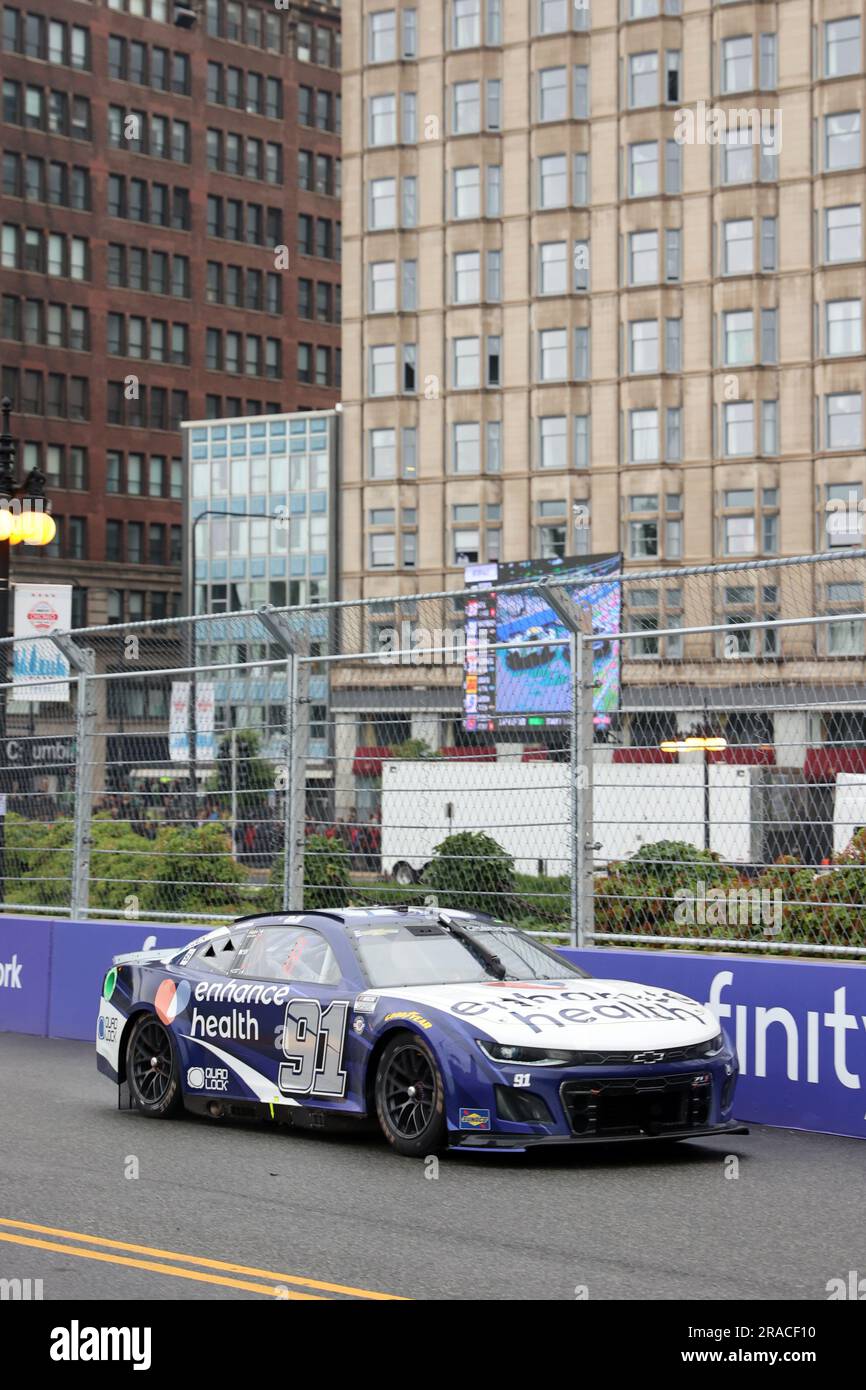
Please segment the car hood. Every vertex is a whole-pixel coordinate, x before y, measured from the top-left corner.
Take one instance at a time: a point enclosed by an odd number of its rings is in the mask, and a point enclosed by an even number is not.
[[[472,1026],[495,1041],[504,1044],[583,1050],[656,1050],[696,1044],[716,1036],[721,1029],[713,1012],[686,996],[669,990],[628,981],[567,979],[560,981],[527,982],[495,981],[467,984],[449,984],[378,990],[377,1022],[403,1017],[424,1026],[430,1024],[430,1010]]]

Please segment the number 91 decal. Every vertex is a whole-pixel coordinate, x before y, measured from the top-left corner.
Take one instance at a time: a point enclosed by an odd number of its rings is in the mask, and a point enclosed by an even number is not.
[[[341,1098],[345,1095],[347,1076],[342,1066],[349,1002],[333,1001],[323,1011],[320,1002],[314,999],[294,999],[287,1005],[282,1033],[282,1051],[286,1059],[279,1067],[279,1090],[286,1094]]]

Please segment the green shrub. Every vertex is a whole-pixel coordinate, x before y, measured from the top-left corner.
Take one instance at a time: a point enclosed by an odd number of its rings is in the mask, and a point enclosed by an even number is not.
[[[421,882],[436,896],[439,907],[481,912],[500,917],[513,914],[517,887],[513,860],[492,837],[480,832],[465,831],[452,834],[435,847],[433,857],[424,872]]]
[[[140,911],[195,913],[229,913],[239,911],[244,901],[242,889],[248,882],[248,873],[232,858],[230,838],[224,827],[217,823],[208,823],[199,827],[162,827],[155,838],[148,880],[141,884]]]
[[[691,935],[730,934],[730,929],[720,930],[698,924],[693,926],[676,923],[675,912],[680,904],[697,895],[700,884],[706,891],[712,888],[729,889],[740,882],[737,870],[725,865],[714,852],[680,841],[661,841],[645,845],[627,861],[611,864],[606,876],[596,877],[595,921],[597,930],[612,932]]]
[[[348,905],[352,889],[349,856],[342,842],[322,835],[308,836],[305,844],[304,861],[304,909],[309,910],[339,909]],[[256,910],[278,912],[282,909],[283,895],[284,860],[281,852],[276,857],[270,871],[267,885],[262,888],[257,896]],[[296,910],[296,904],[289,905]]]

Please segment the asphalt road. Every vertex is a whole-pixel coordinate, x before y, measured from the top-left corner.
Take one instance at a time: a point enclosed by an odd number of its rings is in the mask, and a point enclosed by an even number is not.
[[[116,1092],[96,1071],[91,1045],[0,1034],[0,1278],[42,1279],[44,1299],[264,1299],[278,1296],[353,1299],[385,1294],[410,1299],[572,1299],[583,1285],[590,1299],[826,1299],[827,1280],[866,1270],[866,1215],[863,1144],[855,1140],[768,1129],[658,1149],[627,1147],[528,1156],[466,1155],[442,1159],[435,1179],[426,1178],[423,1164],[395,1157],[377,1139],[293,1132],[191,1119],[157,1122],[114,1108]]]

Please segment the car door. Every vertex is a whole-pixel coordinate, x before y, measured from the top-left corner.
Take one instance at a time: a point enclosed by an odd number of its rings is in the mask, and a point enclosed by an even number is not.
[[[261,1072],[275,1081],[273,1103],[330,1108],[352,1108],[348,1055],[349,1023],[356,986],[347,981],[336,952],[323,933],[302,923],[264,926],[252,929],[236,968],[236,978],[248,984],[261,1026],[253,1048],[259,1053]]]

